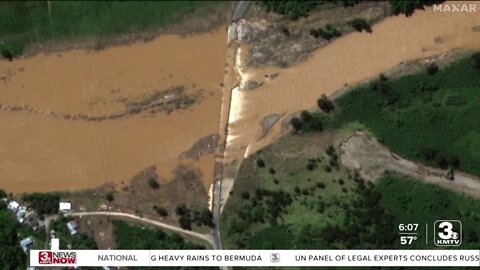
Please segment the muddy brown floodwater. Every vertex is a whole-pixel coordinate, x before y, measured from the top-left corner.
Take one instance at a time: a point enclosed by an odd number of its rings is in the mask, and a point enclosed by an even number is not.
[[[480,26],[480,3],[476,3],[478,12],[470,13],[446,13],[434,12],[432,8],[428,8],[424,11],[416,11],[412,17],[398,16],[390,17],[373,26],[373,33],[352,33],[340,38],[323,48],[317,50],[310,59],[290,68],[282,69],[271,67],[255,69],[243,68],[240,81],[253,80],[264,83],[259,88],[252,90],[235,89],[232,94],[228,145],[230,160],[238,159],[250,154],[275,140],[284,130],[281,123],[285,121],[289,114],[305,109],[310,109],[316,107],[316,100],[323,94],[329,95],[347,85],[351,85],[376,76],[394,67],[402,62],[438,55],[456,49],[461,50],[480,49],[480,31],[473,31]],[[262,129],[262,120],[274,114],[281,115],[281,119],[270,129],[270,133],[266,137]],[[264,76],[278,73],[273,80]],[[242,46],[242,55],[248,48]]]
[[[0,187],[13,193],[34,191],[73,190],[97,187],[107,182],[126,183],[138,172],[151,166],[156,166],[158,174],[163,178],[168,178],[175,167],[181,162],[179,155],[193,146],[198,140],[212,133],[217,133],[222,94],[221,84],[224,79],[226,51],[226,28],[211,33],[184,37],[165,35],[150,42],[110,48],[100,51],[78,50],[37,55],[32,57],[11,62],[0,60]],[[96,117],[113,115],[128,111],[128,104],[158,103],[177,98],[169,92],[160,94],[173,87],[183,88],[183,98],[192,97],[188,106],[178,109],[174,100],[167,110],[157,111],[150,107],[122,118],[85,121],[86,117]],[[212,180],[213,168],[213,154],[202,157],[193,164],[201,169],[207,189]],[[73,118],[82,114],[85,118]]]

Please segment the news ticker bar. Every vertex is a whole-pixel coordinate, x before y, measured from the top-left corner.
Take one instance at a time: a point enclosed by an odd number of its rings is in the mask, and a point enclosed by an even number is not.
[[[30,266],[42,267],[65,266],[201,266],[259,266],[263,267],[290,266],[386,266],[449,266],[453,267],[468,266],[480,267],[480,250],[60,250],[56,251],[48,250],[30,250]]]

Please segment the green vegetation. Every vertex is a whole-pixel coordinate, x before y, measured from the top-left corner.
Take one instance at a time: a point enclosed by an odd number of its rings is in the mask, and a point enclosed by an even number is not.
[[[3,189],[0,189],[0,198],[7,198],[8,195],[7,194]]]
[[[106,200],[110,202],[112,202],[114,199],[114,194],[113,192],[109,192],[104,196],[106,196]]]
[[[424,9],[425,6],[430,6],[436,4],[438,4],[444,2],[444,0],[411,0],[407,1],[403,0],[390,0],[390,8],[392,12],[394,15],[405,14],[406,16],[410,16],[418,9]]]
[[[0,4],[0,40],[4,41],[0,45],[0,49],[4,57],[19,55],[27,45],[81,37],[96,38],[104,38],[114,35],[153,30],[178,22],[200,8],[207,9],[218,7],[218,2],[180,1],[91,1],[87,2],[73,1],[5,1]],[[50,11],[47,3],[50,3]]]
[[[480,52],[476,52],[474,53],[473,53],[471,57],[472,59],[475,63],[475,67],[478,69],[480,69]]]
[[[185,241],[180,235],[173,233],[166,233],[162,230],[145,227],[130,225],[124,221],[116,220],[113,221],[114,229],[114,233],[117,249],[205,249],[205,247],[200,245]]]
[[[341,210],[350,200],[349,196],[354,185],[353,174],[338,164],[338,156],[334,147],[325,148],[321,145],[312,142],[322,139],[323,134],[308,133],[301,135],[287,137],[272,145],[246,160],[242,165],[231,196],[226,206],[225,214],[222,218],[222,238],[228,248],[297,248],[304,247],[296,237],[301,237],[303,227],[309,225],[320,229],[329,222],[340,221],[344,218]],[[265,166],[261,167],[257,166],[257,160],[262,160]]]
[[[326,95],[322,95],[317,101],[317,104],[320,109],[327,114],[331,112],[335,109],[335,107],[333,103]]]
[[[18,236],[19,232],[19,225],[14,217],[12,213],[8,212],[4,203],[0,201],[0,264],[2,267],[2,269],[25,269],[26,256],[19,244],[22,239]]]
[[[29,194],[24,194],[23,199],[28,205],[30,207],[34,209],[40,217],[49,214],[56,214],[58,211],[60,196],[54,193],[33,193]]]
[[[435,63],[430,63],[426,68],[427,73],[432,76],[436,74],[439,70],[439,68],[437,64]]]
[[[369,33],[371,33],[372,32],[371,25],[366,19],[360,18],[356,18],[349,22],[349,23],[356,31],[360,32],[365,31]]]
[[[176,209],[176,214],[179,218],[178,221],[181,227],[186,230],[192,230],[192,224],[193,222],[196,226],[200,226],[204,225],[209,227],[213,227],[213,215],[209,209],[205,208],[200,211],[196,210],[191,211],[185,204],[179,204]]]
[[[480,176],[480,119],[477,112],[480,107],[480,97],[477,93],[480,89],[480,71],[474,67],[476,63],[470,58],[465,58],[431,76],[426,71],[404,77],[396,80],[389,80],[384,76],[373,82],[350,91],[336,100],[337,112],[324,123],[331,128],[337,128],[353,122],[358,122],[364,125],[390,149],[394,152],[408,159],[416,160],[430,166],[436,166],[447,170],[449,166]]]
[[[286,0],[278,1],[264,1],[259,2],[266,8],[267,13],[272,11],[286,16],[291,20],[296,20],[301,17],[307,17],[310,11],[317,7],[319,3],[324,1],[290,1]]]
[[[419,223],[419,231],[425,231],[425,223],[429,223],[429,230],[435,221],[445,219],[460,220],[463,225],[463,238],[462,249],[478,249],[480,246],[480,233],[477,228],[480,228],[480,204],[476,200],[436,186],[419,182],[407,177],[401,176],[387,176],[380,180],[376,189],[382,196],[380,201],[380,205],[389,211],[394,218],[394,224],[407,223]],[[434,248],[432,240],[427,247],[422,234],[414,244],[412,248]],[[399,242],[395,246],[400,248]],[[398,227],[394,229],[398,232]]]
[[[341,36],[341,32],[334,26],[331,24],[327,23],[323,28],[321,27],[317,29],[311,29],[309,34],[316,38],[321,37],[327,40],[328,40]]]
[[[399,244],[398,227],[401,223],[419,223],[418,231],[423,233],[427,222],[430,229],[436,219],[460,219],[463,223],[463,247],[476,250],[480,245],[477,229],[480,225],[480,206],[475,200],[463,195],[403,176],[388,173],[374,184],[361,179],[357,173],[349,171],[336,162],[338,155],[334,146],[329,144],[336,140],[326,133],[309,133],[285,137],[248,159],[243,163],[234,187],[234,191],[227,204],[222,220],[222,233],[224,245],[228,248],[271,249],[382,249],[407,248]],[[419,238],[409,249],[435,248],[431,239],[426,247],[424,235],[419,234]],[[254,162],[261,157],[267,166],[260,169]],[[275,168],[276,174],[271,176],[266,167]],[[330,168],[328,172],[323,168],[327,163]]]
[[[70,245],[72,249],[97,249],[97,245],[94,239],[90,236],[77,230],[77,234],[71,235],[69,230],[66,224],[73,219],[61,216],[59,218],[53,221],[50,225],[50,229],[55,230],[56,237],[60,239],[60,249],[67,249]]]
[[[339,0],[335,1],[327,0],[321,0],[295,1],[283,0],[277,1],[273,1],[263,0],[259,3],[266,9],[267,12],[273,12],[284,15],[291,20],[296,20],[302,17],[309,17],[310,12],[320,7],[325,4],[341,4],[345,7],[353,6],[359,3],[359,0]]]

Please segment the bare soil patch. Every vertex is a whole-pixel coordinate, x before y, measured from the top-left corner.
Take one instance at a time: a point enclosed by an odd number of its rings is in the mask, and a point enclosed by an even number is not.
[[[455,172],[455,178],[453,181],[446,178],[446,171],[427,167],[422,165],[402,158],[391,152],[374,138],[364,132],[357,132],[342,144],[341,148],[343,152],[340,156],[343,164],[348,167],[358,170],[361,176],[368,180],[375,180],[389,171],[391,171],[414,177],[414,178],[446,188],[478,197],[480,193],[480,178],[459,172]]]

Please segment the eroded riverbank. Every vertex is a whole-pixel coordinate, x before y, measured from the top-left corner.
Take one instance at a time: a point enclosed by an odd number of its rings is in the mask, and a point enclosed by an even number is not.
[[[254,90],[239,89],[233,90],[230,122],[229,127],[229,143],[227,151],[229,161],[238,160],[269,144],[284,133],[289,115],[300,110],[315,108],[316,100],[323,94],[330,95],[343,88],[377,76],[381,73],[403,63],[417,59],[431,57],[454,50],[468,50],[480,48],[480,33],[476,30],[480,24],[480,13],[446,13],[434,12],[432,7],[423,11],[417,11],[412,17],[398,16],[388,18],[372,27],[374,33],[353,33],[338,39],[325,47],[317,50],[311,58],[291,68],[281,69],[272,67],[258,68],[242,68],[240,81],[252,80],[262,84]],[[275,114],[280,117],[266,135],[262,124],[263,120]],[[242,52],[248,48],[243,45]]]

